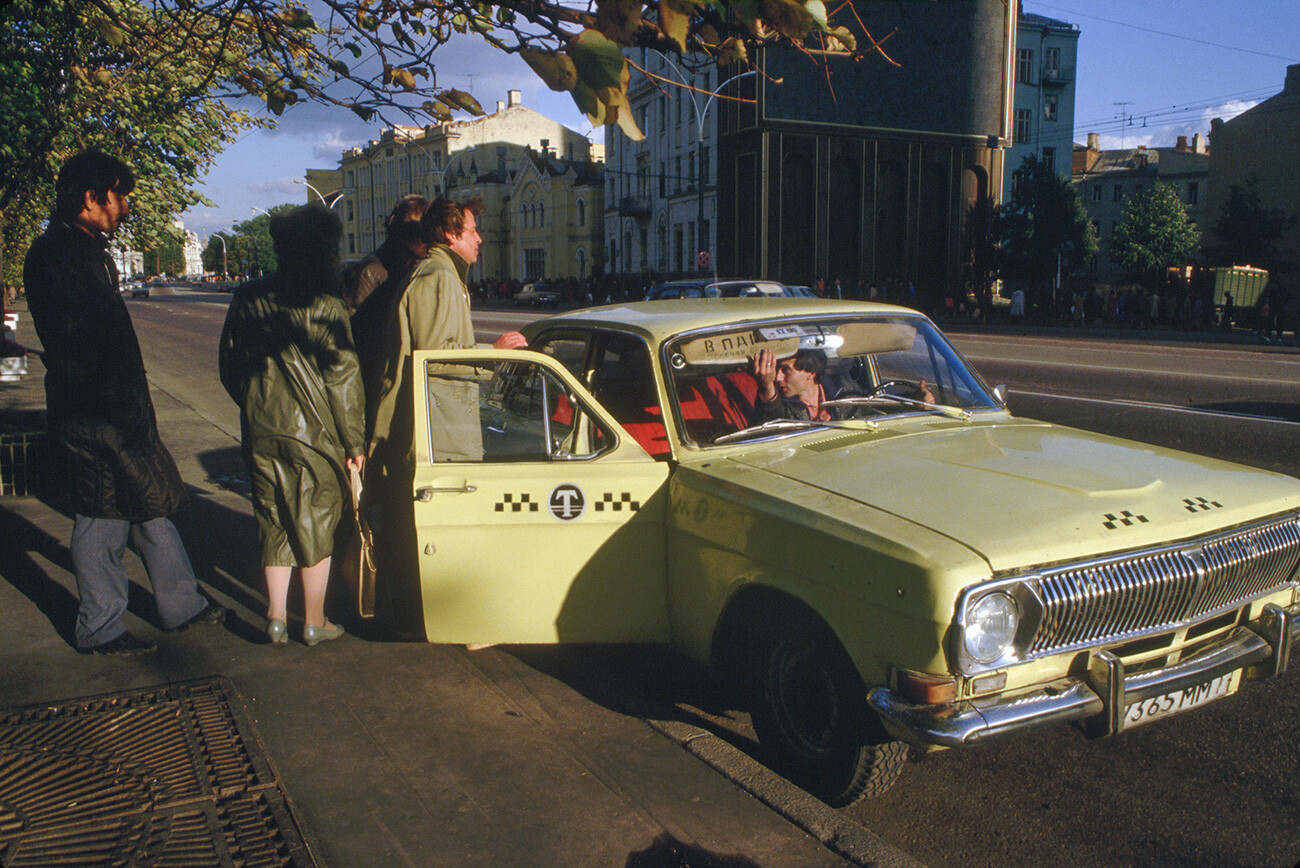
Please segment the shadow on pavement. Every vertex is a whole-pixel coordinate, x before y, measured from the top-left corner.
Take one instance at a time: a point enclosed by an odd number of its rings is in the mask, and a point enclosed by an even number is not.
[[[643,718],[669,720],[701,728],[763,764],[766,757],[750,727],[748,713],[742,710],[743,704],[701,666],[666,647],[651,645],[518,645],[500,649],[529,666],[559,680],[590,701],[621,714]]]

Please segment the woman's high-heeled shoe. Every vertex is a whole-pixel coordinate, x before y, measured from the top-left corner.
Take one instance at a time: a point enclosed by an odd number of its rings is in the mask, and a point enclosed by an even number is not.
[[[274,645],[285,645],[288,641],[286,621],[281,619],[270,619],[266,631],[271,644]]]
[[[344,627],[326,621],[322,626],[318,627],[308,624],[303,627],[303,640],[306,645],[313,646],[323,641],[336,639],[344,635]]]

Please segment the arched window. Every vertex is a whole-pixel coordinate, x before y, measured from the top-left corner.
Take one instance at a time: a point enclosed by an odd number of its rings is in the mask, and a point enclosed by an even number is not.
[[[577,212],[577,226],[585,226],[585,200],[579,199],[576,204]]]
[[[538,222],[537,224],[539,227],[544,225],[545,221],[544,214],[544,203],[538,203]]]

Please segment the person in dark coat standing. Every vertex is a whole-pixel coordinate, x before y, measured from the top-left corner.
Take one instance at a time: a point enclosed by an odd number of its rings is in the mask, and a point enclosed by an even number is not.
[[[80,600],[75,631],[76,646],[81,652],[125,655],[152,652],[156,646],[131,634],[121,621],[127,608],[129,579],[121,561],[128,542],[140,555],[154,590],[159,620],[169,632],[198,623],[221,623],[227,611],[201,595],[185,547],[169,517],[181,506],[187,493],[174,461],[160,439],[140,348],[126,305],[119,295],[117,270],[107,252],[108,240],[128,213],[128,196],[134,188],[134,175],[126,163],[94,149],[70,157],[57,177],[55,210],[44,233],[32,244],[24,264],[25,292],[35,328],[42,345],[49,432],[75,519],[70,547]]]
[[[364,396],[346,310],[338,294],[338,247],[342,229],[338,216],[322,205],[311,205],[272,217],[270,228],[278,263],[277,272],[241,286],[235,291],[220,340],[219,363],[222,384],[240,407],[243,455],[251,480],[268,593],[268,635],[273,645],[287,642],[287,597],[293,569],[299,569],[304,589],[304,642],[309,645],[341,636],[344,628],[326,621],[324,606],[336,530],[344,513],[347,471],[362,471],[364,448],[363,420]]]
[[[359,262],[344,275],[343,298],[351,318],[351,329],[361,369],[363,384],[374,382],[381,373],[383,340],[394,297],[403,291],[415,267],[427,252],[428,248],[421,231],[421,219],[429,204],[426,198],[417,194],[405,196],[397,202],[385,223],[386,239],[372,254]],[[378,395],[368,396],[368,406],[373,407],[377,403]]]

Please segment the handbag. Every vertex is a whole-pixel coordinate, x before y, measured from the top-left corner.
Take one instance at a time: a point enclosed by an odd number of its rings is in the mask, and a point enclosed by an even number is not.
[[[373,548],[373,535],[360,507],[362,496],[362,481],[360,472],[354,467],[349,469],[349,486],[351,491],[354,521],[354,532],[348,535],[346,544],[338,556],[339,571],[355,600],[359,617],[370,618],[375,615],[375,593],[376,571]]]

